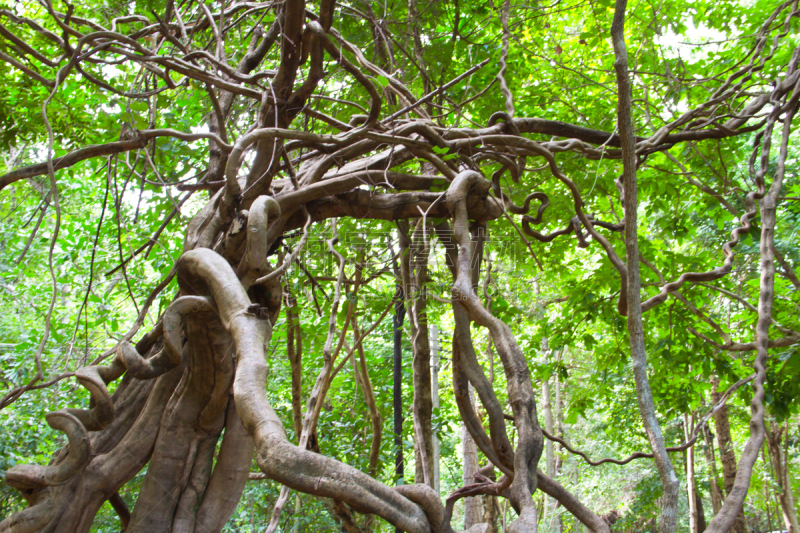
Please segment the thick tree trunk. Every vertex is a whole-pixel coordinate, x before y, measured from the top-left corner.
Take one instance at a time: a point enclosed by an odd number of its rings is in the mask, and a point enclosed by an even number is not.
[[[224,417],[234,373],[234,361],[231,339],[216,316],[208,312],[207,316],[195,315],[184,320],[187,338],[191,340],[185,348],[188,352],[187,371],[166,409],[162,420],[151,461],[131,517],[129,533],[190,532],[194,530],[195,514],[210,477],[214,450],[224,424]]]
[[[106,500],[135,475],[147,462],[151,456],[158,426],[165,406],[183,373],[182,366],[155,380],[144,381],[133,380],[125,387],[125,380],[115,395],[116,418],[108,427],[92,436],[92,447],[99,455],[92,459],[83,472],[64,485],[51,489],[55,494],[56,499],[68,502],[53,531],[61,533],[88,533],[97,512]]]
[[[732,441],[730,430],[730,426],[727,405],[724,405],[714,413],[715,426],[718,445],[723,471],[723,479],[726,495],[732,491],[735,482],[737,469],[737,463]],[[733,533],[747,533],[747,529],[743,511],[736,516],[732,529]],[[721,400],[722,393],[718,391],[718,386],[719,382],[716,378],[712,383],[713,384],[712,395],[712,402],[715,404]]]

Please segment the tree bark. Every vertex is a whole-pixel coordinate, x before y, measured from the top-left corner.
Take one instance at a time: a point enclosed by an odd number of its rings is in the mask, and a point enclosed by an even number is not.
[[[730,494],[733,488],[735,481],[737,469],[737,462],[732,442],[727,403],[714,413],[714,417],[717,440],[723,472],[723,479],[726,495]],[[747,529],[743,511],[736,516],[732,529],[733,533],[747,533]],[[712,402],[715,404],[721,399],[722,393],[718,391],[719,380],[715,378],[712,382]]]
[[[483,510],[483,515],[481,522],[487,525],[487,527],[484,533],[498,533],[497,522],[500,511],[497,496],[491,495],[485,495],[481,497],[482,499],[481,503]]]
[[[431,423],[432,415],[431,380],[431,352],[429,340],[426,308],[427,302],[425,287],[428,276],[428,258],[429,252],[427,230],[420,222],[411,236],[403,232],[405,225],[401,226],[400,238],[401,244],[401,270],[407,306],[412,345],[412,375],[413,391],[412,410],[414,419],[415,467],[415,483],[423,483],[433,487],[433,440]]]
[[[788,421],[786,428],[779,427],[777,423],[772,422],[767,425],[766,437],[776,481],[781,491],[777,496],[780,506],[785,527],[788,533],[799,533],[800,529],[791,485],[791,478],[785,448],[781,440],[789,441],[786,432],[788,428]]]
[[[144,466],[151,456],[157,430],[165,406],[183,374],[183,367],[179,367],[155,380],[123,382],[115,395],[115,409],[117,416],[110,426],[92,436],[91,446],[99,455],[92,459],[85,469],[66,484],[55,488],[54,499],[72,503],[78,501],[83,505],[67,505],[54,530],[60,533],[85,533],[90,531],[95,515],[105,501],[109,498]]]
[[[542,383],[542,395],[543,409],[545,421],[545,429],[550,435],[554,435],[554,421],[551,397],[550,380],[544,380]],[[552,531],[555,526],[554,517],[556,505],[556,500],[546,495],[543,517],[544,529],[548,532]],[[552,441],[548,439],[545,442],[545,458],[546,472],[549,477],[554,479],[556,475],[556,468],[553,445]]]
[[[555,391],[554,400],[554,431],[562,438],[566,440],[566,435],[563,429],[563,384],[560,379],[560,377],[557,372],[554,377],[554,387]],[[551,530],[555,533],[562,533],[563,529],[563,520],[562,513],[558,512],[551,521]],[[560,457],[556,455],[554,458],[554,476],[558,476],[561,470],[562,464]],[[559,352],[558,359],[560,361],[567,348],[564,348]],[[561,444],[554,446],[554,452],[561,449]],[[558,510],[557,504],[553,509],[554,513]]]
[[[287,296],[286,317],[287,351],[287,356],[291,366],[291,396],[293,421],[296,438],[299,441],[302,429],[302,422],[303,418],[302,411],[302,357],[303,353],[302,332],[297,311],[297,301],[294,295],[290,291]]]
[[[686,470],[687,492],[687,497],[689,509],[689,527],[690,533],[700,533],[699,526],[697,503],[697,495],[695,479],[695,467],[694,446],[690,446],[686,451]],[[687,442],[691,437],[691,429],[694,423],[694,414],[688,415],[684,413],[683,417],[684,427],[684,435]]]
[[[474,474],[479,471],[478,452],[477,446],[468,431],[466,425],[462,424],[461,432],[463,465],[463,482],[465,486],[475,483]],[[475,525],[483,522],[483,513],[481,497],[478,496],[464,498],[464,529],[466,530]],[[469,389],[470,402],[474,405],[474,395],[471,383]]]
[[[395,313],[393,319],[393,418],[394,443],[396,451],[395,464],[395,475],[399,480],[403,480],[404,472],[403,447],[402,432],[403,421],[402,390],[402,326],[405,315],[404,298],[401,297],[395,305]],[[401,295],[403,289],[400,287]]]
[[[707,529],[707,525],[702,497],[698,489],[695,492],[695,504],[697,511],[697,516],[698,532],[702,533]]]
[[[368,472],[370,476],[376,477],[378,472],[378,464],[380,457],[380,448],[382,440],[382,426],[383,420],[378,409],[371,380],[369,375],[363,343],[358,343],[357,352],[359,356],[359,360],[357,368],[360,372],[361,377],[359,381],[363,388],[363,392],[368,409],[371,427],[371,433],[370,450],[368,462]],[[354,335],[359,338],[361,337],[361,332],[356,315],[353,318],[353,327]]]
[[[637,196],[635,136],[631,113],[631,89],[628,68],[628,58],[624,35],[625,13],[628,0],[616,0],[611,33],[615,57],[614,65],[618,88],[618,126],[622,147],[624,199],[626,264],[623,287],[626,298],[628,332],[638,401],[641,415],[663,486],[661,533],[675,533],[677,526],[677,514],[679,482],[668,454],[656,413],[647,373],[647,360],[642,315],[641,288],[637,226],[638,200]]]
[[[188,353],[187,371],[167,407],[159,431],[150,465],[132,513],[128,531],[132,533],[145,532],[149,533],[193,530],[198,500],[205,491],[211,472],[211,460],[215,444],[222,430],[234,371],[233,356],[230,338],[218,318],[210,313],[184,318],[188,342],[185,349]]]
[[[432,323],[430,332],[431,356],[431,390],[432,408],[437,410],[440,406],[439,401],[439,352],[440,346],[437,326]],[[435,432],[432,436],[433,444],[433,473],[434,483],[433,488],[437,495],[440,494],[440,444]]]
[[[718,512],[722,505],[722,496],[718,480],[715,454],[713,440],[713,436],[707,423],[702,429],[705,443],[703,448],[705,460],[707,465],[707,473],[710,489],[712,506],[714,514]]]
[[[255,443],[244,427],[238,415],[233,401],[229,401],[225,421],[225,432],[216,463],[201,504],[198,509],[194,533],[219,533],[233,514],[241,498],[253,459]]]

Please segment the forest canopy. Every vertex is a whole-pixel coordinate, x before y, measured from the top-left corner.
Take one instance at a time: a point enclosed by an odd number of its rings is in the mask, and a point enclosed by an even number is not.
[[[800,100],[799,0],[273,0],[261,2],[238,0],[0,0],[0,404],[0,533],[120,531],[166,533],[314,531],[441,533],[623,532],[800,532],[794,496],[800,488],[800,235],[800,146],[792,128]]]

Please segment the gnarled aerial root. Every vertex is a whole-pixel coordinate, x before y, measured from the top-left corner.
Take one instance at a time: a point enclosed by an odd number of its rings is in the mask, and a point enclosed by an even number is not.
[[[56,514],[50,488],[65,483],[82,469],[90,457],[90,445],[87,431],[79,419],[64,410],[46,414],[46,420],[51,427],[65,433],[68,438],[68,446],[54,459],[55,465],[16,465],[6,472],[6,483],[22,492],[30,504],[29,507],[5,519],[0,525],[0,533],[31,533],[47,527],[53,520]]]
[[[467,196],[473,188],[479,187],[486,189],[488,184],[483,176],[473,171],[464,171],[457,175],[447,190],[446,201],[454,213],[454,236],[459,248],[456,269],[456,278],[453,287],[454,306],[462,306],[474,321],[489,329],[502,360],[508,383],[509,400],[512,406],[519,436],[519,443],[514,458],[515,477],[508,490],[510,500],[521,515],[511,524],[511,531],[536,531],[536,514],[531,497],[536,488],[536,465],[541,454],[543,438],[537,424],[535,402],[527,364],[508,327],[489,313],[481,304],[474,292],[471,276],[471,240],[468,228]]]
[[[256,460],[260,468],[268,477],[296,490],[314,495],[335,498],[344,502],[358,512],[376,514],[408,532],[443,531],[439,511],[430,506],[430,497],[424,500],[429,503],[422,509],[410,498],[352,467],[289,443],[282,423],[266,398],[266,347],[271,337],[272,327],[269,319],[254,306],[230,265],[219,255],[207,248],[186,252],[178,262],[178,278],[183,294],[193,293],[213,298],[223,323],[235,342],[238,362],[234,384],[234,400],[243,425],[254,438],[257,452]],[[425,489],[400,489],[417,492]]]
[[[182,364],[180,331],[182,315],[215,309],[207,298],[192,296],[178,298],[170,305],[163,317],[164,348],[149,359],[143,358],[130,343],[122,342],[118,347],[114,358],[108,366],[90,365],[75,372],[76,380],[88,390],[95,405],[89,409],[68,408],[46,414],[46,420],[51,427],[65,433],[68,439],[68,445],[56,455],[51,465],[36,465],[32,464],[16,465],[7,471],[5,477],[6,483],[20,490],[29,500],[31,507],[13,515],[0,524],[0,532],[22,531],[35,531],[47,526],[57,513],[51,498],[49,487],[56,487],[65,484],[85,468],[91,457],[90,431],[99,431],[107,427],[115,419],[115,406],[106,385],[127,372],[135,379],[153,379]]]
[[[178,262],[179,282],[184,293],[192,292],[213,297],[223,323],[235,341],[238,362],[234,384],[234,398],[237,410],[245,427],[255,440],[258,465],[267,476],[293,489],[315,495],[340,499],[359,512],[377,514],[393,524],[411,533],[423,533],[431,531],[428,519],[419,507],[395,491],[363,473],[338,461],[294,446],[288,441],[283,425],[269,403],[265,392],[267,375],[266,346],[271,337],[272,327],[268,319],[256,310],[230,265],[219,255],[207,248],[186,252]]]
[[[428,487],[414,485],[396,490],[345,464],[290,444],[281,422],[266,398],[266,348],[272,333],[271,315],[249,298],[247,287],[271,268],[266,260],[268,220],[280,215],[280,206],[272,197],[258,197],[247,214],[247,249],[239,277],[233,267],[220,255],[206,247],[185,252],[176,266],[181,295],[169,306],[161,322],[163,347],[146,360],[127,341],[120,344],[112,361],[106,366],[93,365],[76,372],[77,380],[90,392],[94,405],[90,410],[70,409],[48,414],[48,424],[68,434],[69,444],[50,466],[18,465],[6,472],[7,483],[29,493],[32,506],[1,523],[0,531],[33,531],[49,527],[64,506],[51,498],[52,488],[69,481],[89,463],[91,449],[88,432],[102,430],[115,420],[115,404],[105,385],[127,373],[131,379],[151,380],[181,365],[188,350],[182,346],[181,332],[188,317],[209,312],[219,316],[221,327],[233,338],[238,362],[234,378],[234,416],[228,415],[231,425],[240,417],[241,425],[228,470],[235,474],[237,491],[243,485],[254,446],[259,467],[268,477],[298,491],[342,501],[358,512],[378,515],[407,532],[451,532],[448,513]],[[482,448],[506,475],[497,483],[489,483],[490,490],[509,498],[520,513],[511,531],[527,531],[535,529],[535,514],[531,497],[537,486],[536,465],[542,448],[530,378],[525,360],[508,327],[483,309],[472,290],[469,267],[471,256],[467,211],[467,195],[476,184],[485,194],[491,185],[472,171],[457,175],[445,198],[456,212],[455,237],[459,247],[454,294],[461,326],[471,319],[490,329],[505,367],[509,385],[509,395],[520,439],[516,452],[512,450],[502,421],[502,411],[493,392],[481,386],[481,399],[488,405],[496,404],[492,412],[492,438],[485,437]],[[479,383],[471,341],[457,349],[464,354],[467,378]],[[197,517],[199,528],[205,523],[202,501]],[[104,498],[112,497],[117,488],[105,488],[110,491]],[[204,524],[212,531],[219,524]]]
[[[42,493],[38,499],[33,505],[8,517],[0,523],[0,532],[5,533],[32,533],[46,527],[53,519],[55,513],[48,494]]]
[[[553,480],[544,478],[537,465],[543,446],[543,437],[537,421],[535,399],[527,362],[509,327],[490,313],[481,303],[474,291],[471,272],[472,258],[472,241],[469,233],[468,194],[477,192],[484,195],[488,192],[489,184],[480,173],[468,170],[458,174],[446,192],[446,201],[454,214],[453,233],[459,250],[455,268],[456,279],[452,288],[454,312],[457,320],[454,350],[454,378],[456,385],[466,377],[475,384],[490,416],[492,431],[492,450],[484,450],[488,457],[498,461],[495,466],[508,473],[496,483],[480,475],[479,483],[459,489],[448,500],[450,507],[457,498],[479,494],[493,494],[507,497],[520,515],[511,525],[510,531],[536,531],[536,513],[530,496],[538,488],[555,497],[579,519],[594,531],[609,531],[608,525]],[[488,329],[503,363],[508,385],[508,393],[519,437],[517,449],[513,452],[504,448],[507,440],[502,422],[502,412],[494,412],[499,405],[491,388],[484,387],[485,377],[477,364],[470,337],[469,318]],[[467,427],[482,449],[488,448],[486,435],[482,428]],[[464,410],[463,402],[459,402],[459,409]],[[465,372],[472,375],[459,376]]]
[[[52,466],[19,465],[7,471],[6,482],[24,491],[31,491],[31,507],[3,522],[1,531],[27,532],[47,528],[57,514],[49,493],[50,487],[65,483],[87,465],[90,457],[89,430],[98,431],[114,420],[114,404],[105,384],[127,372],[136,379],[152,379],[181,364],[184,352],[180,335],[184,316],[207,312],[218,314],[223,328],[229,332],[235,342],[238,365],[235,377],[234,398],[244,428],[253,438],[258,449],[257,462],[268,477],[302,492],[343,500],[354,510],[378,515],[406,531],[423,533],[433,530],[425,512],[408,498],[361,472],[340,462],[291,445],[287,439],[281,422],[267,401],[265,393],[266,377],[265,350],[271,334],[271,323],[261,306],[252,304],[244,286],[226,260],[208,248],[186,252],[178,262],[177,271],[182,295],[168,309],[163,319],[163,348],[149,359],[143,359],[129,343],[121,343],[109,366],[90,366],[78,372],[78,379],[91,393],[95,406],[90,410],[58,411],[47,416],[48,424],[68,434],[69,444]],[[255,204],[248,228],[248,244],[249,260],[267,254],[263,237],[274,200],[260,199]],[[231,469],[239,471],[249,456],[246,437],[232,461]],[[262,273],[268,267],[253,260],[256,266],[247,272]],[[203,513],[198,514],[202,525]]]
[[[778,82],[773,93],[775,105],[768,118],[768,122],[763,137],[757,135],[750,164],[750,169],[757,186],[757,193],[750,192],[747,198],[758,197],[761,216],[760,266],[760,287],[755,339],[757,353],[752,365],[756,374],[752,384],[753,394],[751,402],[750,435],[741,454],[733,487],[720,510],[708,525],[708,533],[721,533],[729,530],[736,517],[742,510],[749,487],[753,468],[765,437],[765,384],[767,377],[768,354],[771,321],[774,301],[774,280],[775,276],[774,241],[777,202],[784,180],[792,121],[800,104],[800,80],[792,88],[792,95],[779,98],[780,91],[787,89]],[[764,180],[769,167],[772,131],[782,114],[783,126],[778,159],[772,183],[768,190]],[[800,48],[795,48],[787,69],[787,76],[796,73],[800,61]],[[761,168],[755,172],[755,157],[760,147],[761,155]]]
[[[543,437],[536,420],[536,405],[527,362],[507,325],[493,316],[481,303],[473,289],[471,275],[471,239],[468,228],[468,193],[477,186],[488,190],[488,184],[481,174],[468,170],[458,174],[446,192],[446,202],[454,212],[453,232],[458,248],[456,276],[452,291],[455,305],[462,306],[476,323],[488,328],[503,363],[508,385],[508,392],[519,437],[517,450],[514,455],[514,479],[509,489],[509,498],[521,515],[511,524],[511,531],[536,531],[536,511],[531,497],[536,488],[536,467],[543,448]]]
[[[28,464],[14,466],[6,472],[6,483],[13,487],[21,490],[41,488],[51,486],[59,485],[67,481],[83,467],[90,457],[90,445],[87,430],[77,417],[64,411],[57,411],[46,414],[46,420],[50,426],[65,433],[68,438],[68,443],[66,456],[57,458],[57,464],[48,466]]]

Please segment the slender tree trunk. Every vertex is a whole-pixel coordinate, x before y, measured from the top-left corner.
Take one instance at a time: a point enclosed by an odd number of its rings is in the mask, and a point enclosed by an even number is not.
[[[301,532],[301,507],[302,503],[299,493],[295,493],[294,521],[295,525],[294,527],[294,531]]]
[[[562,391],[563,385],[557,373],[554,380],[554,387],[555,391],[554,400],[554,430],[560,437],[565,439],[566,437],[562,430],[563,426],[562,407]],[[555,533],[562,533],[563,529],[563,522],[562,513],[559,512],[552,517],[551,522],[551,530]],[[562,466],[560,456],[554,455],[554,476],[558,476]],[[554,502],[553,511],[555,514],[559,506],[558,503]],[[564,349],[559,354],[558,359],[560,360],[563,355]],[[554,448],[554,452],[561,449],[560,445]]]
[[[556,377],[558,385],[557,394],[556,424],[561,438],[568,444],[570,444],[570,432],[568,427],[564,420],[565,407],[567,403],[567,382],[562,382],[558,376]],[[576,498],[580,499],[579,487],[581,462],[579,460],[572,469],[572,481],[575,492],[574,494]],[[580,532],[585,530],[584,524],[574,520],[572,531]],[[561,359],[569,355],[569,350],[566,346],[561,353]],[[561,527],[560,531],[564,531],[563,518],[560,522]]]
[[[220,532],[237,507],[246,484],[254,453],[254,443],[252,438],[246,431],[236,410],[234,401],[229,400],[225,421],[225,431],[214,468],[201,504],[197,512],[197,518],[193,533],[216,533]]]
[[[302,332],[297,311],[297,300],[291,292],[287,296],[286,314],[287,318],[286,330],[287,334],[287,354],[291,367],[291,381],[293,425],[295,430],[296,439],[299,441],[302,429],[302,357],[303,353],[302,336]]]
[[[368,465],[368,474],[373,477],[377,476],[382,434],[383,420],[377,406],[376,400],[374,394],[374,389],[369,375],[363,343],[358,343],[357,350],[359,361],[355,368],[360,375],[359,381],[363,388],[362,390],[368,409],[372,431],[371,434],[370,449]],[[360,338],[362,334],[357,317],[353,316],[353,330],[355,335]]]
[[[395,313],[393,317],[393,424],[395,455],[395,475],[398,484],[405,484],[404,475],[403,441],[402,436],[403,417],[402,392],[402,326],[405,315],[405,297],[400,270],[395,260],[394,267],[395,275],[397,279],[397,290],[400,296],[395,304]],[[401,528],[395,528],[396,533],[401,533]],[[394,253],[390,246],[390,252],[394,257]]]
[[[427,228],[419,223],[411,236],[405,233],[405,225],[400,225],[401,272],[407,303],[413,357],[412,362],[412,379],[414,392],[412,406],[414,421],[415,465],[414,483],[425,483],[433,488],[433,442],[431,424],[432,413],[430,355],[426,309],[427,301],[425,290],[428,274],[428,261]]]
[[[714,413],[714,417],[718,446],[723,469],[723,479],[726,495],[730,493],[733,488],[736,476],[737,466],[737,462],[732,443],[727,405],[724,405]],[[747,533],[747,529],[743,511],[737,515],[732,528],[732,533]],[[717,390],[719,382],[717,378],[713,381],[712,400],[715,405],[720,401],[722,394]]]
[[[697,516],[698,532],[703,533],[707,527],[707,523],[705,518],[703,501],[699,490],[695,490],[695,503],[697,511]]]
[[[462,442],[463,468],[463,481],[464,485],[469,485],[474,483],[474,475],[479,469],[477,446],[467,430],[466,426],[462,424],[461,432]],[[481,497],[477,496],[475,497],[469,497],[464,499],[464,530],[468,529],[474,525],[482,522],[483,516]],[[474,395],[471,383],[469,386],[469,394],[470,400],[474,405]]]
[[[487,524],[487,528],[484,533],[498,533],[497,522],[499,516],[500,510],[497,496],[491,495],[485,495],[480,498],[482,499],[483,515],[481,522]]]
[[[780,505],[777,501],[777,496],[774,490],[771,490],[770,483],[763,483],[764,492],[765,512],[767,516],[768,532],[772,532],[773,529],[770,494],[775,498],[776,509],[780,509]],[[771,460],[766,459],[769,455],[768,448],[768,434],[770,422],[765,420],[765,440],[761,450],[762,461],[765,469],[772,474],[774,480],[776,479],[775,472]]]
[[[784,442],[788,441],[787,428],[780,428],[775,422],[767,424],[766,437],[771,460],[774,471],[775,478],[781,491],[777,496],[786,529],[790,533],[799,533],[800,529],[790,481],[789,469]]]
[[[439,401],[439,342],[438,329],[436,325],[432,323],[430,333],[431,355],[431,388],[432,408],[437,410],[440,406]],[[433,433],[432,437],[433,443],[433,487],[437,494],[440,494],[440,444],[437,436]]]
[[[635,135],[631,114],[631,90],[628,66],[628,58],[624,35],[625,13],[628,0],[616,0],[611,33],[615,57],[615,67],[618,90],[618,126],[622,148],[625,226],[624,231],[626,254],[626,264],[623,287],[627,312],[627,325],[638,401],[641,415],[663,486],[661,533],[674,533],[677,527],[677,513],[679,482],[668,454],[656,413],[647,373],[647,359],[642,316],[637,225],[638,200],[637,196]]]
[[[543,407],[545,422],[545,429],[550,435],[554,435],[554,425],[550,385],[550,380],[546,380],[542,382],[542,389]],[[545,454],[546,472],[549,477],[555,478],[555,463],[553,447],[553,442],[548,439],[545,442]],[[546,531],[551,531],[552,516],[555,510],[556,500],[546,495],[543,516],[543,523]]]
[[[398,299],[395,309],[395,314],[393,320],[393,340],[394,344],[393,355],[393,403],[394,419],[393,417],[394,442],[396,450],[395,467],[395,475],[399,480],[403,480],[404,472],[402,430],[403,423],[402,388],[402,352],[401,348],[402,338],[402,326],[405,315],[405,307],[402,299]]]
[[[713,436],[707,423],[702,429],[705,442],[704,451],[704,455],[707,465],[707,472],[710,489],[713,512],[716,514],[722,506],[722,496],[719,485],[716,467],[716,463],[713,440]]]
[[[697,502],[695,479],[695,471],[694,446],[690,446],[686,451],[686,467],[687,495],[689,510],[689,527],[690,533],[699,533]],[[691,436],[691,430],[694,420],[694,415],[683,414],[685,439],[689,440]]]
[[[249,519],[251,531],[255,531],[255,505],[254,496],[251,494],[249,498],[250,514],[250,521]]]

